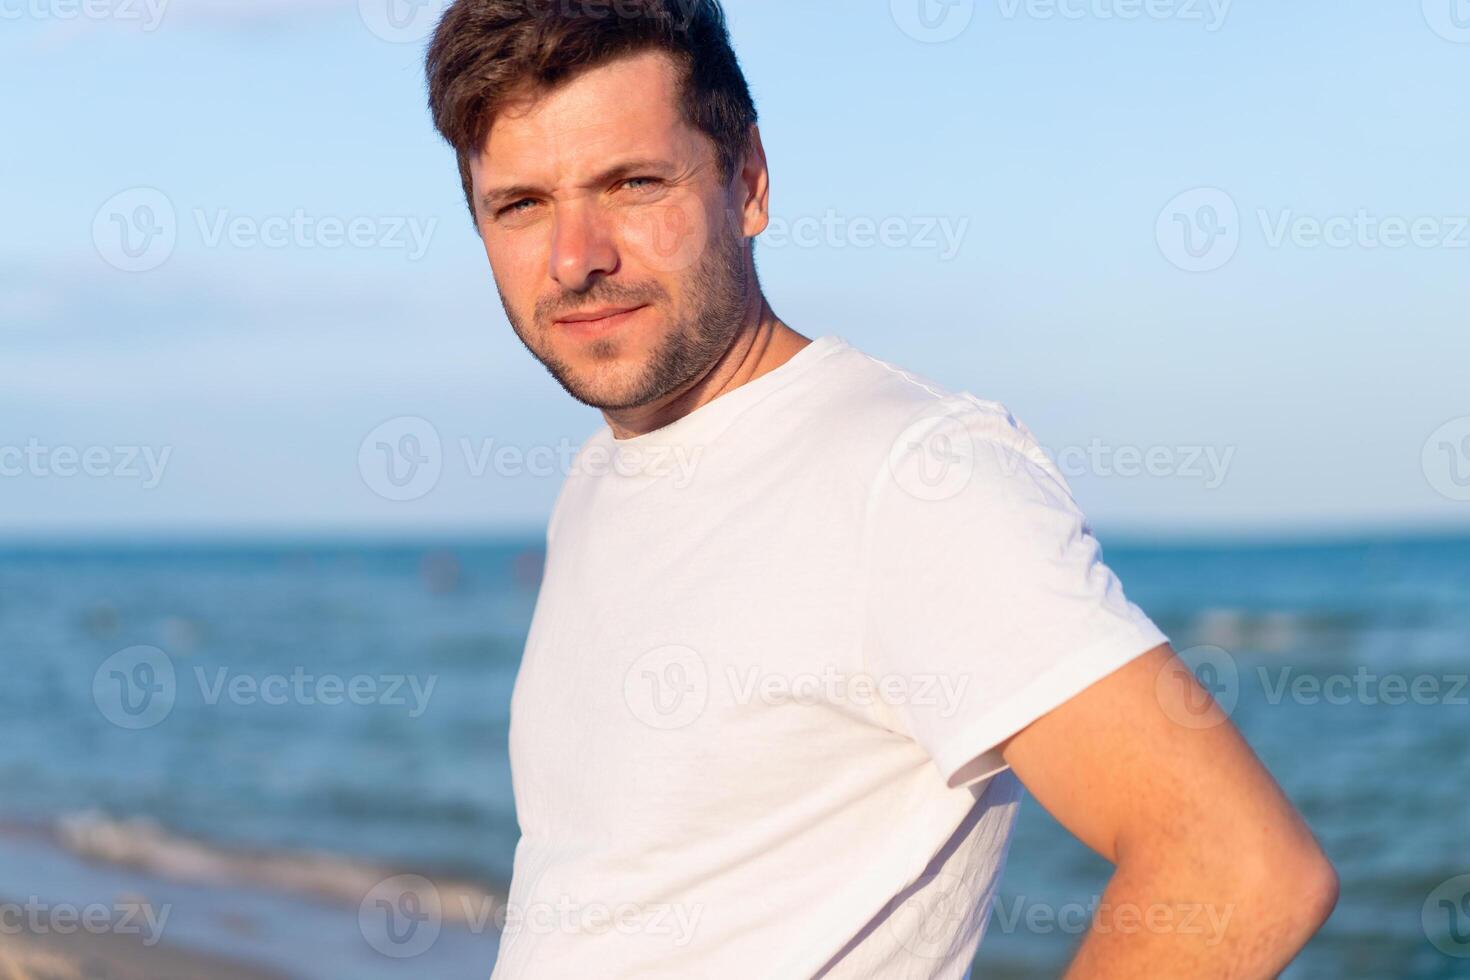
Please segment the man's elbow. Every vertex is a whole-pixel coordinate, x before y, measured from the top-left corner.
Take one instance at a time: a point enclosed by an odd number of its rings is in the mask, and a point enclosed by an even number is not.
[[[1334,910],[1340,895],[1340,882],[1336,869],[1320,848],[1313,848],[1314,854],[1308,857],[1295,873],[1299,882],[1293,889],[1301,908],[1301,917],[1308,937],[1315,933],[1327,922]]]
[[[1298,948],[1306,943],[1329,919],[1339,898],[1340,884],[1336,869],[1315,841],[1308,841],[1281,849],[1272,849],[1251,862],[1256,871],[1246,885],[1246,901],[1255,908],[1260,917],[1278,926],[1283,939]]]

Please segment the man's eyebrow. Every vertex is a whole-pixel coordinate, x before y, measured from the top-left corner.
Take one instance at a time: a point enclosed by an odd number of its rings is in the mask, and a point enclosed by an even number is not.
[[[670,176],[675,170],[674,165],[668,161],[649,158],[638,158],[618,162],[590,178],[583,186],[587,188],[599,188],[637,175]],[[480,207],[487,212],[494,212],[501,203],[507,204],[526,198],[545,196],[547,192],[540,186],[526,183],[487,189],[479,199]]]
[[[487,213],[497,210],[497,206],[502,203],[510,203],[524,198],[537,196],[543,193],[542,189],[534,185],[526,184],[520,184],[497,188],[492,188],[484,192],[479,199],[480,208]]]
[[[675,170],[674,165],[667,161],[649,158],[622,160],[592,178],[587,184],[592,187],[603,186],[638,175],[663,176],[670,176]]]

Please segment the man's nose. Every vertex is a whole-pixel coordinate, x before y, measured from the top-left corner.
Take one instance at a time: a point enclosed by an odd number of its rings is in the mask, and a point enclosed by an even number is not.
[[[586,200],[559,203],[554,214],[549,276],[566,290],[580,292],[589,288],[599,274],[608,276],[617,270],[618,256],[608,219],[595,204]]]

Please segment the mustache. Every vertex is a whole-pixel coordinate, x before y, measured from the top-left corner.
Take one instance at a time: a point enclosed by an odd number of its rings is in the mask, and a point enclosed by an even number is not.
[[[566,290],[558,295],[544,298],[536,303],[535,314],[538,324],[545,325],[564,315],[602,307],[651,305],[667,299],[667,292],[658,283],[624,284],[603,280],[589,290],[579,293]]]

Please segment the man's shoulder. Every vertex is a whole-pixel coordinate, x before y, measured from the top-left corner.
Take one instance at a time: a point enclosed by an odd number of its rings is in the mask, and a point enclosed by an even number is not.
[[[967,390],[954,390],[931,378],[845,344],[833,354],[831,384],[816,392],[821,410],[833,427],[845,431],[851,438],[883,447],[916,439],[922,441],[929,432],[964,431],[967,440],[994,440],[1007,445],[1033,442],[1030,431],[999,401],[985,399]]]

